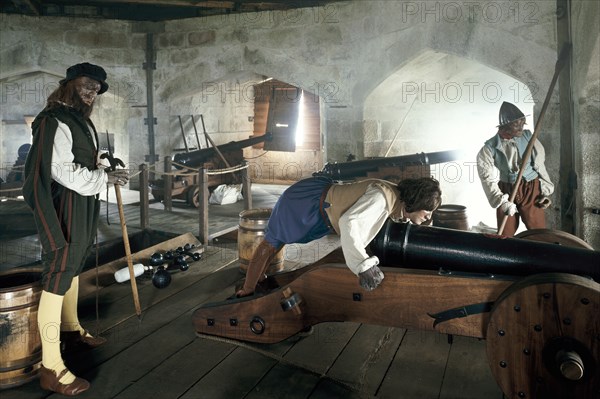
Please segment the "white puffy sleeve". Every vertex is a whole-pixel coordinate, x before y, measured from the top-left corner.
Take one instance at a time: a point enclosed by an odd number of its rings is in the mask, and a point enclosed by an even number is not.
[[[58,120],[58,126],[54,141],[52,157],[52,168],[51,175],[54,180],[65,187],[78,193],[83,196],[90,196],[98,194],[106,188],[107,180],[107,176],[103,169],[90,170],[74,162],[74,156],[72,152],[72,147],[73,143],[72,134],[68,126]]]
[[[485,194],[491,207],[496,208],[502,203],[502,198],[503,194],[498,185],[499,179],[499,171],[495,166],[492,151],[486,144],[479,152],[476,159],[478,173]]]
[[[369,257],[366,252],[366,248],[383,226],[388,216],[387,206],[385,197],[382,191],[375,186],[370,186],[362,197],[340,217],[339,223],[340,233],[340,241],[345,260],[347,265],[353,273],[357,275],[362,272],[367,270],[373,266],[379,264],[377,257]]]

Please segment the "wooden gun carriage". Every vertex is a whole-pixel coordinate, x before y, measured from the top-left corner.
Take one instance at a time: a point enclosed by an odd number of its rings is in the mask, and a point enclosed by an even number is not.
[[[192,321],[197,333],[261,343],[276,343],[321,322],[346,321],[443,333],[485,339],[489,364],[493,375],[507,398],[541,398],[545,399],[596,398],[600,389],[600,294],[600,253],[590,249],[528,239],[511,238],[440,228],[388,222],[370,246],[370,252],[379,256],[385,277],[380,287],[368,293],[359,286],[357,277],[346,267],[339,249],[319,261],[301,269],[269,276],[253,296],[204,305],[194,311]]]
[[[234,141],[221,145],[174,155],[174,164],[169,163],[167,170],[172,170],[172,166],[181,173],[170,180],[171,197],[183,200],[192,206],[198,208],[199,204],[198,196],[199,192],[198,174],[196,169],[203,165],[207,170],[224,169],[230,166],[240,165],[244,161],[243,148],[273,139],[272,135],[268,133],[264,135],[238,141]],[[222,184],[242,184],[241,172],[235,172],[208,176],[208,189],[213,189]],[[155,199],[162,201],[165,196],[165,187],[168,183],[167,179],[162,178],[150,181],[151,193]]]

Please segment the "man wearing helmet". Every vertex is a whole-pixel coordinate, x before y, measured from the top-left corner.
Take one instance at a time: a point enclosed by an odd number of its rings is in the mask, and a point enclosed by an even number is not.
[[[499,227],[507,214],[507,220],[502,234],[509,237],[514,235],[519,226],[519,217],[528,229],[546,228],[544,211],[551,203],[549,196],[554,192],[554,186],[550,179],[545,166],[545,152],[541,143],[536,140],[530,158],[524,167],[522,178],[513,202],[508,201],[521,167],[522,159],[532,135],[531,131],[523,129],[527,117],[513,104],[504,101],[500,109],[498,131],[496,135],[487,140],[477,156],[477,169],[485,193],[491,206],[496,209],[497,220]]]
[[[24,144],[19,147],[18,152],[18,157],[13,166],[11,172],[7,176],[7,183],[17,182],[21,182],[23,179],[23,166],[25,162],[27,155],[31,146],[30,144]]]

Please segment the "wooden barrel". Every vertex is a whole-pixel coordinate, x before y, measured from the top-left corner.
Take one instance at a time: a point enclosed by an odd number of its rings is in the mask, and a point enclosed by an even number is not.
[[[433,212],[433,226],[441,227],[459,230],[469,231],[470,228],[468,220],[466,207],[461,205],[449,204],[443,204],[438,209]]]
[[[37,325],[38,306],[42,291],[41,276],[41,268],[16,268],[0,273],[0,390],[19,386],[36,378],[41,364],[42,355],[41,342]]]
[[[254,252],[257,247],[264,239],[266,227],[272,211],[270,208],[260,208],[247,210],[240,212],[239,217],[238,240],[238,246],[240,266],[240,271],[245,274],[247,270],[249,263],[253,256]],[[283,270],[284,250],[276,254],[267,270],[267,274],[272,274]]]

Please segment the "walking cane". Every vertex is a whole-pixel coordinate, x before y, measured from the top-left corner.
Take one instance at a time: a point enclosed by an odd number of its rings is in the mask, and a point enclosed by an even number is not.
[[[514,202],[521,180],[526,165],[532,153],[533,147],[539,133],[541,125],[554,88],[560,72],[568,59],[571,49],[570,43],[566,43],[562,48],[556,63],[554,75],[550,84],[550,86],[535,126],[534,132],[527,146],[524,154],[522,160],[516,181],[514,185],[508,201],[510,202]],[[501,235],[507,222],[508,216],[505,214],[496,234]]]
[[[120,184],[114,184],[114,186],[119,214],[123,239],[130,278],[135,309],[138,318],[141,314],[141,309],[135,274],[132,261],[131,252],[126,225],[120,188]],[[116,170],[117,166],[125,167],[124,163],[119,159],[114,157],[112,151],[109,137],[107,131],[108,154],[105,153],[101,155],[101,158],[107,158],[110,164],[110,170]]]

